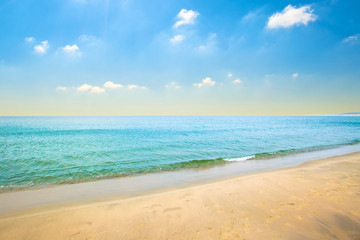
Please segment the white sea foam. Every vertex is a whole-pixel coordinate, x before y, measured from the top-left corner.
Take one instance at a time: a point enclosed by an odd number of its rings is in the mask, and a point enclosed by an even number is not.
[[[224,159],[225,161],[238,162],[249,160],[255,157],[255,155],[248,155],[250,156],[240,157],[234,158],[230,158]]]

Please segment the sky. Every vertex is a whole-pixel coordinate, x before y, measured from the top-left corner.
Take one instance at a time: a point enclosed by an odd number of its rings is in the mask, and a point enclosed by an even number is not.
[[[360,112],[360,2],[356,0],[335,0],[307,1],[275,0],[271,1],[219,0],[58,0],[1,0],[0,5],[0,115],[212,115],[309,115]]]

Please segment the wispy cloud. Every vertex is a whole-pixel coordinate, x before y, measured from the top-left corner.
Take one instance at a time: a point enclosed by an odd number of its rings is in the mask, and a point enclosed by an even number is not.
[[[297,73],[293,73],[292,75],[293,79],[294,79],[298,78],[299,74]]]
[[[141,86],[133,84],[129,84],[128,86],[127,84],[127,88],[130,90],[137,89],[147,90],[148,89],[144,86]]]
[[[207,77],[203,79],[202,82],[198,83],[194,83],[193,86],[199,88],[206,86],[213,86],[217,83],[210,78],[211,77]]]
[[[110,81],[107,81],[104,85],[105,88],[115,89],[122,88],[124,87],[120,84],[117,84]]]
[[[197,51],[202,52],[211,52],[215,46],[216,44],[216,33],[211,33],[207,39],[207,40],[206,44],[202,45],[201,45],[197,48],[196,49]]]
[[[29,43],[34,41],[36,39],[33,37],[27,37],[24,39],[26,42],[30,42]]]
[[[281,12],[277,12],[268,18],[267,27],[268,29],[283,28],[288,28],[293,26],[306,25],[310,22],[314,22],[317,18],[317,15],[313,14],[313,10],[310,5],[307,5],[297,8],[291,5],[289,5]]]
[[[344,39],[343,40],[344,43],[355,42],[359,40],[360,36],[360,34],[357,34],[347,37]]]
[[[235,84],[242,84],[242,80],[240,78],[236,78],[233,82]]]
[[[241,21],[243,22],[247,22],[255,20],[258,15],[260,15],[263,10],[263,8],[261,8],[251,11],[249,11],[242,19]]]
[[[184,38],[185,38],[184,35],[178,34],[179,35],[175,35],[172,39],[171,37],[170,42],[173,44],[178,44],[182,42],[183,42]]]
[[[198,17],[199,13],[196,11],[184,9],[183,9],[178,13],[177,18],[179,19],[174,25],[175,29],[176,28],[182,25],[193,24],[194,24],[195,19]]]
[[[67,87],[59,86],[55,89],[58,91],[62,91],[61,92],[67,91]]]
[[[45,41],[41,41],[39,45],[34,46],[34,48],[35,52],[41,54],[45,54],[47,50],[49,47],[48,41],[46,39]]]
[[[179,89],[182,87],[179,85],[174,81],[173,81],[171,82],[170,83],[165,85],[166,88],[172,88]]]
[[[229,73],[227,74],[228,78],[230,78],[234,75],[231,73]]]
[[[96,41],[97,39],[97,38],[91,35],[81,34],[83,35],[81,35],[78,37],[79,41]]]

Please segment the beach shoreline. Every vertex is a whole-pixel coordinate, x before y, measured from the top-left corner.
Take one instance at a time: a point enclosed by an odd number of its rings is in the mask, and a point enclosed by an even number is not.
[[[31,239],[136,239],[265,239],[355,239],[360,236],[360,210],[356,207],[360,205],[359,177],[360,163],[360,152],[303,163],[293,167],[245,175],[187,187],[168,189],[138,196],[103,199],[99,201],[76,202],[7,213],[0,215],[0,239],[21,239],[25,237]]]
[[[360,144],[353,144],[340,147],[280,156],[273,158],[257,160],[251,160],[236,162],[230,162],[213,166],[159,172],[107,179],[69,184],[52,185],[34,188],[23,189],[19,191],[11,191],[0,193],[0,200],[3,204],[0,205],[0,216],[6,214],[11,214],[15,212],[21,212],[29,210],[34,211],[39,208],[63,206],[96,202],[122,198],[127,198],[147,195],[171,190],[191,187],[244,176],[297,166],[310,161],[314,161],[331,157],[340,156],[356,152],[360,152]]]

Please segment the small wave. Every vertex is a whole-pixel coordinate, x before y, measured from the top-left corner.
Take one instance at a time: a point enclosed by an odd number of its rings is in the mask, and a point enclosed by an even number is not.
[[[225,161],[234,162],[241,162],[253,159],[254,157],[255,159],[255,155],[248,155],[250,156],[238,157],[232,158],[228,158],[224,159]]]

